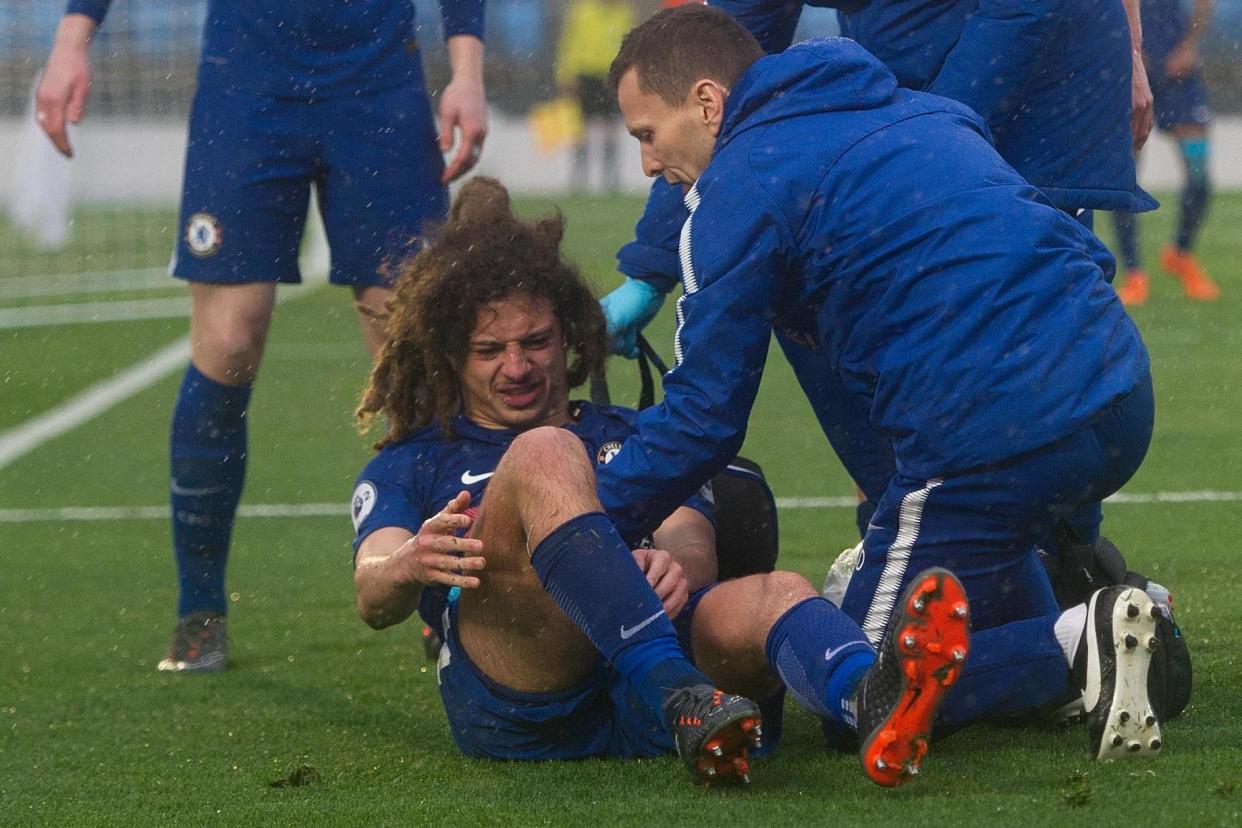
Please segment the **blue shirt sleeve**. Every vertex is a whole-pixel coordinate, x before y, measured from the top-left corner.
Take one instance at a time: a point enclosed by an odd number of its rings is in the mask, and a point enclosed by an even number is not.
[[[790,46],[801,15],[803,0],[710,0],[709,4],[725,11],[745,26],[768,54],[780,53]],[[818,3],[815,5],[830,5],[827,3]]]
[[[111,0],[69,0],[66,10],[66,14],[76,13],[85,15],[95,20],[97,24],[102,22],[109,8]]]
[[[715,528],[717,525],[714,504],[714,495],[710,481],[702,486],[683,505],[701,513]]]
[[[444,27],[444,35],[446,39],[458,35],[471,35],[483,39],[484,27],[485,0],[440,0],[441,15]]]
[[[712,193],[707,183],[701,203],[697,201],[702,180],[688,195],[688,204],[700,203],[689,218],[689,267],[682,277],[685,292],[678,302],[679,326],[674,340],[678,365],[664,377],[664,401],[640,413],[637,432],[626,441],[615,458],[598,472],[600,499],[628,543],[645,536],[735,456],[742,444],[768,352],[773,276],[782,270],[791,238],[779,214],[765,207],[767,200],[756,187],[736,186],[736,178],[750,173],[734,172],[727,192]]]
[[[350,506],[350,512],[355,532],[353,546],[355,554],[365,538],[378,529],[388,527],[404,528],[416,534],[425,519],[419,494],[414,487],[412,477],[416,459],[408,446],[399,445],[384,449],[370,461],[357,478]]]
[[[993,132],[1003,125],[1015,108],[1019,106],[1030,81],[1042,68],[1045,54],[1060,26],[1064,13],[1062,0],[980,0],[976,10],[966,23],[959,39],[947,56],[941,70],[926,90],[964,103],[981,115]]]
[[[662,293],[669,293],[679,281],[678,242],[680,233],[688,214],[683,202],[681,185],[672,185],[660,177],[652,185],[646,207],[635,228],[635,239],[622,247],[617,254],[619,272],[629,277],[647,282]]]

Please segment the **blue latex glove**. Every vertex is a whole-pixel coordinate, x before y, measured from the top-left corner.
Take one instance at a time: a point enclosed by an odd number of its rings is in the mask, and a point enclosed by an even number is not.
[[[634,360],[638,355],[637,338],[642,329],[656,316],[666,296],[648,282],[628,277],[623,283],[600,300],[607,324],[607,333],[612,341],[612,352]]]

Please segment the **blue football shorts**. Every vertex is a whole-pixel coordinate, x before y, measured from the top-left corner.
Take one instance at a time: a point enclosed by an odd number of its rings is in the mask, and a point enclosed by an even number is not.
[[[170,270],[178,278],[207,283],[299,282],[298,255],[311,187],[315,186],[331,252],[331,282],[362,286],[388,283],[380,266],[409,252],[426,222],[444,219],[448,195],[439,181],[444,167],[430,105],[421,77],[410,83],[374,94],[322,101],[274,98],[235,88],[199,88],[191,112],[180,218],[181,231]]]
[[[1149,80],[1154,99],[1155,119],[1158,128],[1163,131],[1170,131],[1180,126],[1206,126],[1214,119],[1208,100],[1206,87],[1200,72],[1196,72],[1181,78],[1170,78],[1159,71],[1151,74]]]
[[[593,757],[633,758],[663,755],[674,749],[666,729],[617,672],[601,660],[579,686],[555,693],[522,693],[503,686],[488,678],[471,660],[456,636],[458,601],[450,600],[446,590],[425,589],[418,609],[425,623],[437,632],[443,642],[436,669],[441,695],[454,742],[466,756],[510,760],[566,760]],[[698,602],[710,587],[697,591],[674,622],[683,650],[689,655],[691,622]]]
[[[931,565],[949,568],[962,581],[970,601],[972,624],[976,631],[1059,612],[1049,579],[1033,547],[1037,544],[1051,549],[1051,528],[1064,517],[1088,543],[1097,538],[1100,519],[1099,502],[1120,488],[1138,469],[1149,445],[1155,413],[1150,375],[1133,390],[1070,435],[1045,447],[994,465],[932,480],[916,480],[897,473],[879,502],[863,543],[863,551],[841,606],[875,641],[883,632],[904,586]]]

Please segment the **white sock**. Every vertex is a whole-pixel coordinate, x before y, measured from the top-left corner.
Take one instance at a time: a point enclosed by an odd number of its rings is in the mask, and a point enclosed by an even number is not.
[[[1087,608],[1085,603],[1064,611],[1055,622],[1054,633],[1066,657],[1068,664],[1073,668],[1075,656],[1085,628]]]

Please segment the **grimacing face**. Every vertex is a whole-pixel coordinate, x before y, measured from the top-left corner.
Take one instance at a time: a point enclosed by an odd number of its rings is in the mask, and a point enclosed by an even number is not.
[[[650,177],[661,176],[671,184],[693,185],[711,160],[723,110],[725,91],[711,80],[699,81],[691,87],[683,104],[675,107],[669,105],[657,94],[643,91],[640,87],[636,68],[631,67],[621,78],[618,85],[618,101],[628,131],[640,144],[643,172]]]
[[[562,328],[548,300],[521,294],[512,294],[479,308],[459,376],[463,413],[474,423],[486,428],[514,430],[525,430],[541,426],[558,426],[569,422],[566,348]]]

